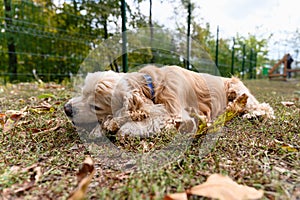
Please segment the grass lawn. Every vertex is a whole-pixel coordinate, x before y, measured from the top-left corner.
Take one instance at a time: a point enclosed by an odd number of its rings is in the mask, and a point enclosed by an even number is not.
[[[167,194],[182,191],[204,182],[210,174],[217,173],[228,175],[237,183],[250,186],[264,190],[264,199],[300,199],[300,100],[300,94],[294,93],[300,90],[300,81],[286,81],[250,80],[244,82],[260,102],[268,102],[275,110],[276,119],[266,121],[248,120],[237,117],[224,126],[223,133],[209,152],[203,156],[199,156],[201,152],[201,144],[195,139],[184,153],[184,158],[171,163],[161,168],[143,172],[134,170],[120,171],[107,167],[102,159],[94,158],[96,171],[88,190],[86,199],[161,199]],[[14,85],[0,86],[0,113],[4,113],[8,110],[21,110],[26,107],[27,114],[18,120],[18,124],[11,124],[10,130],[6,131],[0,128],[0,198],[41,199],[66,199],[76,186],[77,182],[76,174],[85,157],[89,154],[89,149],[85,147],[74,128],[63,112],[63,105],[72,95],[72,88],[68,86],[48,85],[42,85],[22,83]],[[288,107],[281,104],[282,101],[293,101],[295,105]]]

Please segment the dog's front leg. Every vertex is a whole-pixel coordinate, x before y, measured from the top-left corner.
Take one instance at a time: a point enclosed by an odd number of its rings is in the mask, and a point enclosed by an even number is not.
[[[119,125],[117,122],[118,121],[113,118],[110,119],[107,119],[103,124],[103,128],[106,130],[114,132],[118,130],[120,126]]]
[[[147,107],[148,104],[153,104],[153,102],[145,97],[144,95],[140,93],[141,92],[137,90],[133,90],[126,98],[125,105],[125,107],[128,112],[130,116],[133,121],[141,121],[149,117],[150,111]]]
[[[118,117],[110,117],[106,119],[107,120],[103,122],[103,128],[106,130],[114,132],[117,132],[120,128],[121,127],[126,123],[129,121],[132,121],[130,116],[128,115],[124,115],[126,116]]]

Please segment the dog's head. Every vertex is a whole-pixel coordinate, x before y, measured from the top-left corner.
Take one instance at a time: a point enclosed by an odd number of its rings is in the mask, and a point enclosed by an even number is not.
[[[241,82],[238,78],[232,77],[234,78],[223,78],[226,93],[228,102],[231,103],[235,101],[238,97],[240,97],[245,94],[247,97],[247,101],[244,112],[243,113],[243,117],[250,118],[256,117],[271,118],[275,118],[273,109],[269,104],[265,103],[259,103],[259,102],[251,93],[248,88],[244,85],[242,81]]]
[[[112,115],[111,102],[112,93],[115,88],[115,86],[122,76],[123,74],[118,73],[111,71],[105,71],[107,72],[102,72],[88,73],[83,85],[81,96],[73,98],[66,103],[64,107],[64,110],[66,114],[72,121],[76,126],[87,127],[94,127],[98,122],[102,122],[107,116]]]

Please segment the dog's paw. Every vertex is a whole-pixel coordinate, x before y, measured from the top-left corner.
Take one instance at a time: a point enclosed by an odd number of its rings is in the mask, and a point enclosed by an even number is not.
[[[91,140],[92,137],[93,139],[100,138],[105,135],[105,129],[104,131],[100,125],[99,123],[89,134],[88,136]]]
[[[149,112],[145,111],[147,110],[140,109],[142,110],[137,110],[129,112],[129,114],[132,120],[135,121],[141,121],[149,117]]]
[[[252,118],[269,119],[275,119],[274,111],[272,107],[268,104],[266,103],[262,103],[255,106],[252,106],[251,109],[247,110],[247,113],[243,115],[243,118],[252,119]]]
[[[103,124],[103,128],[109,131],[115,132],[119,130],[119,125],[117,121],[113,118],[111,119],[106,120]]]
[[[185,134],[196,133],[198,125],[197,127],[197,124],[194,119],[189,119],[191,120],[186,120],[181,122],[179,126],[178,130],[181,134]]]
[[[118,135],[123,136],[143,137],[148,137],[156,134],[160,132],[161,132],[162,129],[166,127],[166,123],[163,119],[157,118],[155,119],[149,119],[141,121],[132,121],[128,122],[121,126],[118,132]]]

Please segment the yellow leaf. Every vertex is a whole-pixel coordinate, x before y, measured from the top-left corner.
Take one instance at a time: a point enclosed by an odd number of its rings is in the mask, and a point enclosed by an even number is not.
[[[281,146],[282,149],[289,152],[296,152],[300,151],[296,148],[290,145],[285,145]]]
[[[199,124],[197,134],[195,135],[200,135],[204,133],[214,133],[219,132],[222,127],[240,113],[243,112],[246,106],[247,101],[248,97],[246,94],[243,94],[236,99],[227,107],[225,112],[217,117],[213,123],[213,124],[209,126],[209,124],[205,122],[204,124],[203,121],[199,120]]]
[[[238,113],[236,112],[230,111],[226,111],[225,114],[225,121],[227,122],[234,118]]]

